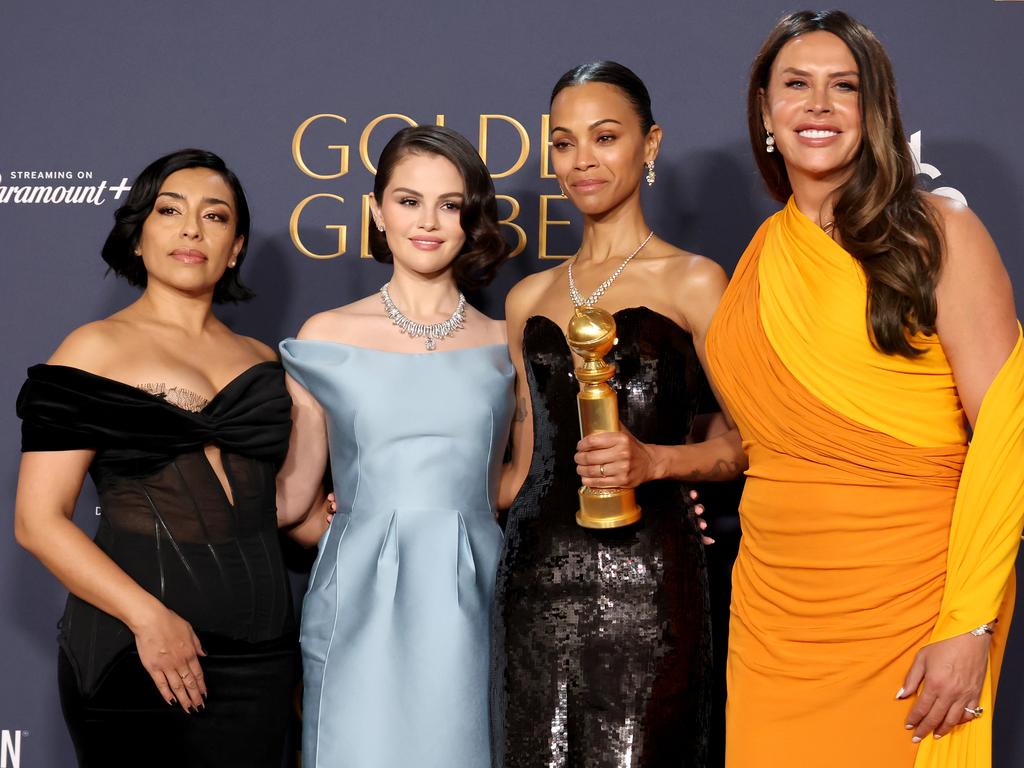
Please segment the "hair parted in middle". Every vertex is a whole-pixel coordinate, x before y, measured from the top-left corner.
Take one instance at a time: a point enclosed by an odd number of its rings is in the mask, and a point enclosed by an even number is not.
[[[618,88],[633,106],[640,121],[642,132],[645,136],[656,123],[653,115],[651,99],[647,88],[643,81],[629,68],[614,61],[602,60],[576,66],[562,75],[553,87],[549,104],[553,103],[558,94],[565,89],[591,82],[607,84]]]
[[[836,36],[848,47],[859,71],[859,98],[863,138],[849,179],[840,187],[833,205],[834,230],[843,246],[860,262],[868,282],[867,322],[873,344],[882,352],[912,357],[924,351],[914,346],[911,339],[916,333],[934,334],[937,311],[935,289],[942,262],[943,240],[939,215],[917,186],[913,158],[903,131],[891,62],[879,40],[866,26],[842,11],[800,11],[783,17],[770,33],[752,64],[747,96],[748,128],[754,157],[770,193],[782,203],[793,193],[782,154],[765,152],[764,107],[772,66],[783,45],[801,35],[824,30]]]
[[[461,290],[476,290],[490,283],[500,265],[507,259],[511,249],[501,234],[494,188],[490,174],[479,154],[469,141],[459,133],[443,126],[424,125],[406,127],[397,132],[382,150],[378,163],[374,186],[374,198],[380,202],[396,165],[409,154],[428,154],[443,157],[455,166],[464,181],[465,197],[460,212],[460,223],[467,240],[453,262],[453,273],[457,284]],[[369,232],[369,246],[373,258],[382,263],[393,263],[393,257],[384,233],[371,226]]]

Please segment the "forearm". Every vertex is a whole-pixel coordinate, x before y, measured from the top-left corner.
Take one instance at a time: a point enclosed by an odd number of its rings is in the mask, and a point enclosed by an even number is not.
[[[671,479],[692,482],[725,481],[738,477],[747,468],[747,461],[737,429],[733,428],[721,434],[699,443],[678,445],[656,445],[650,444],[646,446],[652,457],[652,480]]]
[[[304,547],[312,547],[317,545],[320,539],[330,524],[327,514],[327,508],[326,495],[321,492],[312,505],[302,516],[301,521],[284,529],[288,536]]]
[[[20,545],[38,558],[61,582],[73,594],[125,623],[134,632],[150,620],[154,613],[163,609],[163,604],[131,578],[76,525],[67,518],[40,520],[33,523],[20,521],[16,528],[16,537]]]

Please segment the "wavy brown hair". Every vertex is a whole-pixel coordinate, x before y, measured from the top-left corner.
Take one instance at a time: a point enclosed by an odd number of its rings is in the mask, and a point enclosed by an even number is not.
[[[500,231],[494,186],[488,170],[478,153],[466,138],[448,127],[425,125],[403,128],[395,134],[381,152],[374,184],[374,198],[380,202],[396,165],[409,154],[430,154],[444,157],[456,167],[465,182],[465,197],[460,212],[460,224],[466,236],[465,242],[452,264],[453,276],[461,290],[476,290],[490,283],[499,267],[507,258],[511,250]],[[369,246],[373,258],[382,263],[393,263],[393,255],[387,243],[385,234],[371,226],[369,230]]]
[[[752,64],[748,93],[748,126],[754,156],[769,191],[779,202],[785,202],[793,192],[781,153],[765,152],[766,131],[763,120],[763,105],[773,63],[782,47],[792,39],[811,32],[826,31],[842,40],[855,58],[860,77],[859,95],[863,137],[850,178],[839,187],[833,207],[835,231],[844,247],[860,262],[867,279],[868,304],[867,321],[873,344],[882,352],[912,357],[923,352],[910,342],[914,333],[934,334],[937,310],[935,289],[942,262],[943,238],[937,212],[917,187],[913,158],[904,135],[891,63],[881,43],[867,27],[842,11],[803,11],[790,14],[776,24]]]

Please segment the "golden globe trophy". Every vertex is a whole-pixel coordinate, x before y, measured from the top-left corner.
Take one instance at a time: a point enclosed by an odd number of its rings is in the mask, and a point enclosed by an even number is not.
[[[569,346],[585,363],[574,371],[581,387],[577,397],[581,433],[584,437],[595,433],[620,431],[616,392],[606,383],[615,373],[615,365],[606,363],[603,359],[614,346],[616,329],[614,318],[609,312],[596,307],[582,306],[577,308],[567,327],[566,335]],[[601,529],[622,527],[640,520],[641,510],[637,505],[633,489],[615,488],[600,489],[583,486],[578,490],[580,507],[576,515],[577,523],[583,527]]]

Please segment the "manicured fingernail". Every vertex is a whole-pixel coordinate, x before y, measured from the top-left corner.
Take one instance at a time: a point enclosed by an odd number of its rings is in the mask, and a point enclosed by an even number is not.
[[[940,734],[934,734],[934,739],[937,740],[942,738],[942,735]]]
[[[905,690],[902,686],[898,691],[895,698],[898,700],[903,698],[905,694]]]
[[[912,743],[918,743],[921,741],[921,737],[915,736],[912,739]]]
[[[909,724],[905,724],[905,726],[904,726],[906,730],[911,730],[915,727],[913,725]]]

